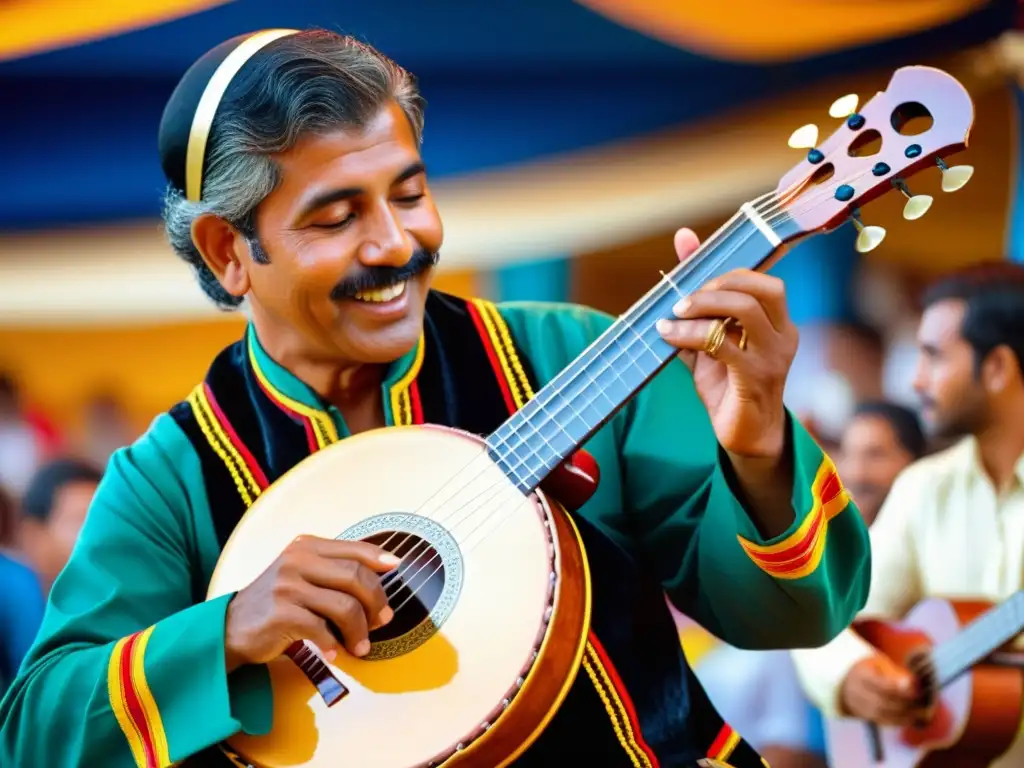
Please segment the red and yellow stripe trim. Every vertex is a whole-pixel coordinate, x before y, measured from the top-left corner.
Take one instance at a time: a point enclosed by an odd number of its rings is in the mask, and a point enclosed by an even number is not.
[[[843,486],[833,462],[828,456],[824,456],[812,485],[812,506],[810,512],[795,532],[782,541],[771,545],[758,545],[741,536],[737,537],[741,546],[753,562],[765,572],[779,579],[798,579],[813,573],[820,563],[826,544],[828,522],[849,505],[850,496]]]
[[[169,755],[168,743],[160,714],[147,682],[144,665],[146,648],[154,628],[150,628],[122,639],[115,645],[108,664],[108,695],[113,713],[127,740],[136,765],[140,768],[167,768],[172,765]]]
[[[422,334],[418,343],[413,361],[408,371],[396,382],[390,388],[389,396],[393,422],[397,425],[404,426],[423,423],[424,419],[418,386],[416,380],[422,367],[425,351],[425,340]]]
[[[511,414],[523,407],[534,394],[528,378],[516,351],[510,332],[504,320],[493,303],[479,299],[470,299],[467,303],[467,307],[482,339]]]
[[[717,761],[712,765],[716,765],[728,766],[727,760],[734,752],[741,739],[740,735],[732,728],[728,724],[724,724],[707,752],[707,756],[710,760]]]
[[[251,453],[242,442],[219,407],[208,385],[204,383],[195,387],[187,399],[202,432],[213,450],[226,466],[247,508],[269,485],[267,478]]]
[[[659,762],[651,749],[643,739],[634,705],[622,681],[595,634],[591,630],[581,665],[594,686],[608,715],[617,739],[635,768],[658,768]]]
[[[306,428],[311,453],[339,440],[339,435],[332,419],[326,412],[306,405],[287,396],[272,384],[260,365],[250,336],[247,345],[250,362],[262,390],[279,407],[303,423]]]

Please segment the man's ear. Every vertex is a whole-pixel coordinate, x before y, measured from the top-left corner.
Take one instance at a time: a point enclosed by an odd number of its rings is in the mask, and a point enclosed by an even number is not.
[[[991,351],[982,364],[981,376],[983,384],[987,390],[995,394],[1000,393],[1020,382],[1021,374],[1015,354],[1010,347],[1004,344],[998,346]]]
[[[250,283],[247,271],[247,263],[244,257],[249,251],[249,246],[242,234],[225,220],[212,214],[203,214],[194,221],[191,228],[192,239],[205,263],[228,293],[238,298],[244,297],[249,290]]]

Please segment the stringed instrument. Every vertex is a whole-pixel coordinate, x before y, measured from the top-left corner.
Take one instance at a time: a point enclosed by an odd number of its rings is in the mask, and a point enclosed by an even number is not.
[[[1024,591],[1019,591],[997,606],[981,601],[951,601],[934,598],[920,602],[901,622],[867,620],[855,622],[852,629],[878,650],[912,671],[918,681],[922,702],[934,707],[931,721],[919,727],[877,727],[852,719],[831,719],[826,726],[831,768],[986,768],[1008,750],[1018,736],[1024,708],[1024,656],[1005,649],[1002,655],[995,655],[1024,630]]]
[[[716,276],[738,268],[767,269],[787,245],[854,219],[860,251],[876,247],[885,231],[862,224],[858,207],[896,188],[905,191],[904,178],[936,166],[950,190],[966,184],[970,167],[947,168],[941,159],[966,147],[974,112],[969,94],[952,76],[930,67],[905,67],[895,72],[888,85],[780,179],[777,188],[747,203],[688,260],[678,265],[521,409],[486,438],[438,426],[388,427],[349,437],[306,458],[262,494],[239,523],[223,551],[208,588],[209,599],[247,587],[299,535],[369,540],[400,556],[403,563],[383,579],[396,618],[370,635],[372,651],[361,659],[342,653],[329,665],[312,643],[299,643],[270,665],[274,713],[272,732],[263,736],[236,735],[223,747],[242,764],[263,768],[407,768],[440,764],[492,768],[509,764],[541,734],[574,682],[585,647],[591,600],[586,558],[574,522],[564,506],[577,507],[593,489],[594,478],[566,460],[677,353],[655,330],[656,320],[672,317],[672,306]],[[404,468],[400,483],[366,482],[396,462]],[[560,489],[553,498],[539,486],[561,477]],[[913,135],[908,125],[924,121],[927,129]]]

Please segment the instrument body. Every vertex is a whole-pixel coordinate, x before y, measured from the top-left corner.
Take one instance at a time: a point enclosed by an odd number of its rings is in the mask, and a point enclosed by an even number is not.
[[[830,765],[834,768],[862,768],[879,765],[885,768],[986,768],[1010,747],[1018,735],[1024,694],[1024,668],[1009,666],[998,666],[982,661],[945,686],[935,691],[935,716],[925,727],[882,727],[877,729],[882,753],[882,763],[876,762],[868,726],[860,721],[849,719],[832,719],[827,725]],[[869,620],[854,623],[853,629],[878,650],[898,663],[913,667],[937,646],[957,638],[967,624],[993,608],[993,604],[982,601],[952,601],[938,598],[922,601],[900,622]]]
[[[264,572],[290,540],[300,535],[373,539],[372,533],[399,531],[386,548],[401,554],[411,543],[396,547],[409,532],[443,555],[409,578],[416,585],[443,560],[442,583],[418,591],[434,610],[400,637],[380,640],[382,629],[370,634],[374,650],[362,660],[342,652],[328,669],[347,692],[329,706],[301,668],[285,655],[269,665],[274,697],[273,729],[266,736],[237,735],[227,743],[242,763],[267,768],[347,764],[364,768],[406,768],[440,762],[463,746],[445,765],[505,766],[537,737],[570,688],[580,664],[589,625],[590,593],[585,557],[575,528],[565,509],[539,492],[525,496],[489,459],[480,438],[440,426],[384,428],[352,437],[315,453],[284,476],[248,510],[230,539],[208,587],[209,599],[240,589]],[[560,491],[582,491],[594,481],[577,471],[561,477]],[[423,505],[449,477],[464,477],[454,499],[438,493],[436,503]],[[377,485],[372,482],[389,463],[403,467],[402,482]]]

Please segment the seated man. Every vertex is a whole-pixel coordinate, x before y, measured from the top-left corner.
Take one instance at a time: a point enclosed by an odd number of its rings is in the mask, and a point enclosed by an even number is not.
[[[0,764],[23,766],[166,766],[190,757],[224,765],[220,744],[236,734],[267,734],[275,715],[266,666],[298,640],[311,640],[328,662],[367,655],[371,630],[391,622],[395,614],[378,576],[396,567],[395,555],[368,542],[308,536],[281,542],[282,554],[239,592],[203,601],[222,548],[245,511],[272,482],[315,451],[368,429],[433,422],[484,435],[491,433],[612,325],[613,319],[582,307],[466,301],[428,290],[443,237],[420,152],[424,104],[409,73],[362,43],[330,32],[273,30],[229,40],[188,70],[166,109],[159,140],[169,187],[165,209],[170,244],[195,271],[206,294],[226,309],[246,303],[252,320],[243,338],[220,354],[190,398],[159,417],[141,440],[113,457],[71,560],[55,584],[40,638],[0,711]],[[608,768],[690,767],[708,758],[742,768],[762,768],[761,757],[719,718],[685,663],[663,595],[731,642],[757,648],[821,645],[846,627],[867,594],[868,534],[829,460],[785,410],[781,395],[798,340],[779,279],[737,270],[712,281],[646,333],[668,358],[678,349],[691,369],[676,359],[586,444],[600,468],[601,486],[574,518],[587,546],[593,596],[583,667],[551,722],[515,761],[516,766],[548,766],[565,760]],[[383,466],[367,483],[401,482],[402,466]],[[683,229],[675,242],[680,259],[698,247],[693,233]],[[745,336],[727,334],[726,317],[741,325]]]

